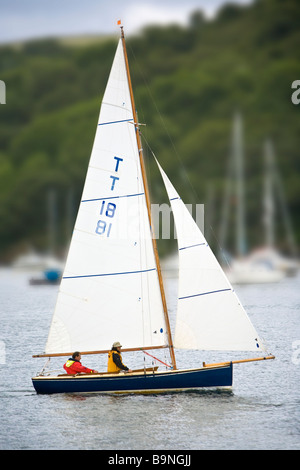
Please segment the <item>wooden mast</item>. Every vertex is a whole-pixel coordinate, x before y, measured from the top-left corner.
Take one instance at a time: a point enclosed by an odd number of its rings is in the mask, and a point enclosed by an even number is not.
[[[143,152],[140,135],[136,110],[135,105],[128,60],[123,26],[121,26],[121,37],[123,48],[130,95],[135,129],[140,162],[143,181],[149,221],[152,237],[152,241],[156,264],[161,294],[162,301],[167,332],[169,350],[173,369],[177,369],[175,356],[169,320],[164,289],[160,265],[154,232],[151,213],[151,206],[148,186],[144,163]]]

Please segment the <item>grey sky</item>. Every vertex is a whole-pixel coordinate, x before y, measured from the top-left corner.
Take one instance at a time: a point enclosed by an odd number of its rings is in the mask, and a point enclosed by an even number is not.
[[[92,0],[0,0],[0,43],[47,36],[59,36],[88,34],[117,33],[118,29],[116,24],[118,19],[121,19],[127,34],[135,32],[146,24],[153,23],[166,24],[172,22],[186,24],[190,13],[200,8],[208,17],[212,17],[216,11],[227,0]],[[233,0],[237,3],[249,4],[252,0]]]

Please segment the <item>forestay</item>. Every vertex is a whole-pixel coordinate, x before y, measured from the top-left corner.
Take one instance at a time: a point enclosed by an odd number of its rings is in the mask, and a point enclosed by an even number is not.
[[[200,230],[187,209],[165,173],[158,163],[171,204],[178,239],[179,259],[178,307],[175,331],[174,346],[180,348],[210,350],[225,350],[266,351],[264,346],[227,278]]]
[[[146,205],[134,124],[122,44],[120,39],[101,107],[99,120],[82,197],[69,251],[46,347],[46,353],[60,353],[76,350],[87,351],[103,349],[109,349],[114,341],[119,340],[124,348],[166,345],[165,323]]]

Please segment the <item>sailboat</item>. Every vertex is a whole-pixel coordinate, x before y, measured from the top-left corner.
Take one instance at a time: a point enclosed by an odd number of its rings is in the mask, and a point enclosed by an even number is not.
[[[298,269],[298,264],[296,260],[297,249],[293,233],[292,225],[286,203],[284,193],[282,182],[277,168],[276,167],[273,145],[271,140],[267,139],[264,144],[265,163],[264,194],[263,201],[264,211],[265,241],[265,245],[255,249],[251,254],[251,258],[254,262],[267,265],[272,266],[273,270],[277,270],[284,276],[292,277],[297,275]],[[289,258],[282,255],[277,249],[275,239],[275,215],[282,221],[286,232],[286,241],[291,257]],[[276,213],[277,209],[275,202],[279,202],[281,211]]]
[[[144,164],[141,138],[132,89],[123,26],[121,26],[121,34],[101,106],[99,119],[81,200],[44,353],[32,357],[47,357],[69,356],[76,350],[84,354],[107,354],[115,340],[119,340],[123,346],[122,352],[140,351],[145,353],[161,349],[169,352],[171,366],[160,371],[158,366],[133,370],[127,373],[92,373],[73,376],[64,374],[50,375],[44,371],[31,379],[37,393],[105,392],[112,393],[150,393],[193,390],[205,387],[231,387],[233,364],[237,362],[253,361],[275,358],[268,353],[224,273],[201,232],[162,168],[157,161],[173,211],[177,232],[179,259],[179,278],[177,320],[173,342],[158,254],[151,216],[151,206]],[[259,351],[259,357],[213,364],[203,364],[198,368],[177,369],[175,348],[191,349]]]
[[[232,284],[272,283],[280,281],[284,276],[283,272],[269,263],[261,262],[250,254],[248,252],[246,238],[245,207],[244,168],[243,133],[243,125],[241,113],[235,113],[233,127],[232,152],[230,163],[230,174],[228,178],[226,191],[221,230],[221,246],[225,246],[225,237],[227,230],[229,210],[229,200],[232,195],[236,200],[236,232],[235,236],[236,242],[236,257],[226,256],[226,263],[228,264],[227,258],[229,258],[229,267],[224,267],[227,277]],[[235,187],[231,187],[233,182]],[[225,258],[222,254],[220,258]]]

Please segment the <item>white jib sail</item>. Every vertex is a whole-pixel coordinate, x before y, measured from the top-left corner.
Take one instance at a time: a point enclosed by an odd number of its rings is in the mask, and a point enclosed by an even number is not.
[[[166,345],[166,331],[161,297],[152,243],[138,153],[133,116],[122,44],[120,39],[101,107],[99,120],[81,201],[46,347],[46,353],[67,352],[75,350],[86,351],[109,349],[114,341],[120,341],[124,348]]]
[[[174,342],[174,347],[187,349],[215,350],[266,351],[264,346],[227,278],[205,239],[203,235],[163,170],[158,163],[171,204],[177,233],[179,256],[179,272],[178,305]]]

